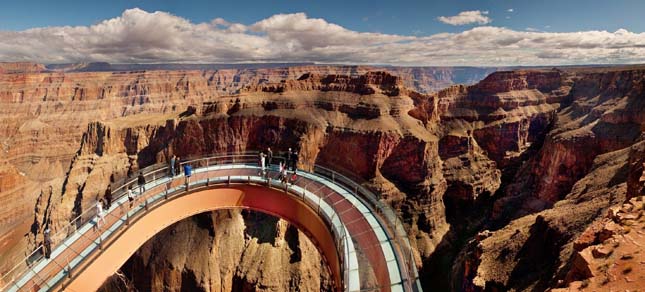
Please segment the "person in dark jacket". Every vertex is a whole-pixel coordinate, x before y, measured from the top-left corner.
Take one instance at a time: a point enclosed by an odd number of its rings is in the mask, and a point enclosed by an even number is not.
[[[286,154],[286,158],[285,156],[286,162],[286,167],[287,169],[291,169],[292,165],[291,161],[292,155],[292,149],[290,148],[288,148],[288,152]]]
[[[181,173],[181,169],[180,158],[178,157],[176,157],[175,162],[175,175],[180,175]]]
[[[105,209],[106,207],[106,210],[110,209],[110,208],[112,201],[112,195],[111,184],[108,184],[108,185],[105,192],[104,198],[106,202]]]
[[[297,168],[298,158],[298,153],[299,152],[295,151],[291,154],[291,159],[292,169],[294,172]]]
[[[49,259],[51,255],[51,244],[52,242],[50,233],[50,229],[47,227],[44,231],[44,245],[43,243],[44,249],[44,254],[46,259]]]
[[[139,193],[140,195],[144,193],[146,190],[145,188],[146,180],[142,172],[139,172],[138,178],[137,180],[139,187]]]
[[[266,166],[270,168],[271,166],[273,155],[273,153],[270,147],[267,148],[267,149]]]
[[[170,160],[170,168],[171,176],[174,177],[176,173],[175,165],[176,161],[176,156],[174,155],[173,154]]]

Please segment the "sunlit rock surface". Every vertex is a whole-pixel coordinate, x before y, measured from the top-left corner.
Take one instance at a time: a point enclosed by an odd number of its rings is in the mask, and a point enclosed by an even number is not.
[[[565,286],[585,279],[571,276],[580,262],[574,242],[612,206],[620,206],[629,198],[643,196],[643,135],[645,120],[644,69],[637,67],[544,69],[495,72],[476,85],[453,85],[437,92],[420,74],[420,69],[394,68],[384,71],[369,67],[333,66],[309,66],[247,70],[102,72],[48,72],[36,65],[4,65],[0,77],[0,200],[5,206],[0,211],[0,261],[3,270],[41,243],[44,223],[50,222],[54,233],[104,194],[105,187],[151,164],[165,162],[173,154],[183,157],[259,149],[270,146],[275,150],[298,147],[301,168],[317,163],[351,173],[375,190],[402,215],[417,258],[424,288],[476,291],[488,289],[540,290]],[[316,252],[300,232],[282,233],[292,229],[279,220],[275,240],[299,238],[297,246],[257,243],[259,237],[244,234],[257,226],[256,214],[243,216],[238,212],[216,212],[181,221],[147,243],[104,288],[145,287],[156,290],[170,289],[229,290],[236,287],[254,290],[297,290],[326,289],[329,284]],[[306,259],[279,266],[259,260],[270,253],[277,262],[290,257],[297,248]],[[195,243],[205,256],[188,259],[180,247]],[[221,256],[221,245],[235,251],[246,246],[253,249]],[[130,270],[137,268],[147,274],[140,280]]]

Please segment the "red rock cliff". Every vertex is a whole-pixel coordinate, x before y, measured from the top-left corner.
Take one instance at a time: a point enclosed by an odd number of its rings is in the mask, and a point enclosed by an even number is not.
[[[178,71],[0,74],[1,130],[3,176],[0,197],[14,204],[11,212],[0,212],[5,238],[16,238],[3,248],[2,263],[9,262],[42,241],[42,225],[50,220],[56,230],[101,195],[111,176],[118,179],[150,164],[165,161],[172,153],[184,157],[227,151],[241,151],[269,147],[276,149],[299,148],[301,168],[313,163],[325,164],[361,177],[402,215],[420,263],[423,285],[451,286],[456,290],[547,288],[565,277],[571,242],[597,217],[599,210],[642,192],[643,163],[640,142],[643,138],[643,70],[539,70],[494,73],[476,86],[454,86],[429,95],[406,88],[407,78],[380,71],[356,74],[366,68],[344,67],[329,75],[329,67],[315,66],[310,73],[300,71],[306,67],[260,70]],[[156,249],[154,240],[130,264],[150,269],[153,279],[176,279],[181,274],[152,271],[176,260],[141,266],[136,262],[147,258],[145,250]],[[470,243],[461,242],[484,228],[494,229]],[[218,279],[200,267],[200,279]],[[180,264],[193,269],[198,263],[190,258]],[[7,233],[18,225],[25,238]],[[187,222],[182,229],[203,232]],[[18,187],[24,199],[13,201]],[[267,279],[255,283],[276,284]],[[28,216],[15,218],[17,211]],[[164,251],[169,258],[179,255]],[[457,258],[455,266],[445,264]],[[316,270],[304,269],[300,275]]]

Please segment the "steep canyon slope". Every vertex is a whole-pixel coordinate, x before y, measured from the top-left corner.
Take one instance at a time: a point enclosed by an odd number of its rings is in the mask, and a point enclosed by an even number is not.
[[[69,73],[53,72],[0,74],[0,143],[0,200],[5,204],[0,213],[1,264],[14,262],[41,241],[45,223],[56,231],[99,198],[107,185],[151,164],[165,161],[173,154],[184,157],[227,151],[243,151],[271,146],[275,149],[299,148],[301,168],[316,162],[353,173],[381,195],[381,199],[396,208],[404,220],[421,270],[422,283],[426,288],[476,291],[488,289],[541,290],[584,279],[572,272],[580,248],[573,243],[594,221],[602,220],[607,209],[643,194],[643,132],[645,128],[644,68],[603,68],[554,70],[523,70],[494,73],[473,86],[455,85],[428,95],[421,85],[409,82],[411,69],[399,68],[400,76],[364,67],[317,66],[259,70],[100,72]],[[218,247],[241,248],[230,244],[238,237],[246,245],[262,237],[253,231],[254,215],[234,213],[209,213],[177,224],[148,242],[123,268],[132,286],[161,288],[166,285],[208,290],[243,286],[253,290],[288,289],[319,290],[328,284],[310,242],[302,239],[298,245],[306,261],[291,266],[282,278],[253,275],[253,253],[236,255],[250,258],[248,267],[243,260],[241,267],[223,263]],[[190,234],[191,242],[200,242],[204,257],[191,258],[159,245],[171,239],[173,247],[188,244],[172,235],[178,232]],[[280,258],[293,254],[294,246],[252,245],[257,249]],[[291,230],[286,222],[278,221],[271,228],[282,230],[276,238],[290,242],[305,235]],[[127,269],[145,269],[147,279],[134,279]],[[272,266],[264,266],[266,275],[277,275]]]

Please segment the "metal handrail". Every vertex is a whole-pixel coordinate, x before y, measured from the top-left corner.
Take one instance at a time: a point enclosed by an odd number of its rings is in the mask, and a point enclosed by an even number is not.
[[[386,208],[377,200],[375,195],[360,185],[343,175],[330,169],[315,164],[311,169],[315,173],[321,174],[325,177],[330,177],[320,171],[316,171],[316,169],[331,173],[331,179],[335,182],[337,178],[341,178],[344,182],[343,183],[360,191],[360,195],[365,197],[369,202],[366,206],[370,207],[375,206],[380,211]],[[73,219],[52,236],[52,243],[56,243],[56,239],[60,238],[64,234],[69,235],[59,241],[58,247],[65,242],[71,234],[77,232],[79,228],[94,218],[96,211],[93,204],[87,209]],[[211,161],[215,159],[215,164],[224,164],[221,162],[218,163],[217,159],[224,159],[225,163],[230,159],[234,162],[248,163],[248,159],[253,159],[257,157],[252,151],[245,153],[230,153],[208,157],[192,158],[178,162],[180,167],[186,164],[202,163],[205,162],[208,167]],[[153,180],[147,182],[157,181],[158,178],[165,178],[168,171],[168,165],[166,163],[152,165],[140,170],[148,179],[152,174]],[[27,263],[26,270],[30,269],[33,262],[39,262],[42,258],[29,263],[29,258],[33,256],[43,249],[43,245],[39,245],[34,251],[27,256],[24,263],[19,263],[8,272],[2,278],[5,285],[2,289],[9,287],[16,281],[15,276],[10,281],[6,281],[6,277],[15,272],[17,268]],[[137,183],[137,178],[128,179],[124,179],[124,182],[111,193],[115,194],[113,201],[116,202],[126,195],[126,188]],[[349,236],[341,223],[343,236],[337,237],[342,244],[336,244],[339,249],[339,254],[343,265],[346,263],[348,255],[345,254],[345,250]],[[395,221],[394,232],[395,238],[398,237],[397,227]],[[348,271],[344,268],[344,280],[348,279]],[[285,159],[280,156],[274,156],[275,160]],[[407,279],[415,280],[419,276],[415,276]],[[328,218],[330,222],[333,226],[333,218]],[[324,212],[319,215],[327,217]],[[164,173],[164,175],[157,176],[158,173]],[[409,242],[406,242],[407,247],[410,247]],[[386,232],[388,238],[391,236]],[[169,191],[166,186],[166,193]],[[412,266],[417,267],[413,262]],[[401,260],[397,255],[397,260]],[[25,274],[22,271],[20,275]],[[413,270],[416,274],[416,269]],[[119,204],[121,207],[123,204]],[[126,213],[130,212],[126,210]],[[407,240],[407,236],[404,238]],[[415,259],[409,259],[412,261]],[[407,267],[408,265],[403,265]]]
[[[380,201],[375,194],[365,187],[355,182],[356,179],[349,179],[346,175],[320,165],[313,165],[313,172],[317,174],[316,168],[325,172],[331,173],[335,183],[339,183],[335,180],[340,179],[340,182],[350,187],[355,187],[357,198],[366,200],[370,203],[364,204],[371,209],[376,206],[376,210],[380,216],[376,216],[376,218],[384,219],[387,226],[394,235],[394,239],[402,250],[403,254],[413,254],[413,250],[410,243],[401,220],[396,220],[398,217],[391,208]],[[422,290],[422,288],[417,286],[418,272],[416,268],[415,258],[411,255],[409,259],[405,257],[402,259],[396,256],[399,266],[406,266],[407,275],[401,275],[402,281],[408,284],[408,288],[412,290],[416,288],[416,290]],[[389,211],[395,215],[395,221],[393,222],[385,215]],[[389,233],[386,234],[391,241]],[[404,263],[400,262],[403,259]]]

